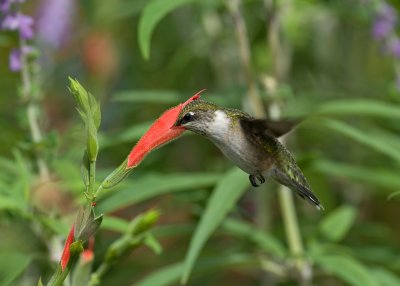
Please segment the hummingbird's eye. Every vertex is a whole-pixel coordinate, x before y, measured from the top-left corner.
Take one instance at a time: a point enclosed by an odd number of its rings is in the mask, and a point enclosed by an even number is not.
[[[183,117],[181,121],[182,124],[186,123],[192,120],[193,118],[194,113],[193,112],[190,112],[186,113]]]

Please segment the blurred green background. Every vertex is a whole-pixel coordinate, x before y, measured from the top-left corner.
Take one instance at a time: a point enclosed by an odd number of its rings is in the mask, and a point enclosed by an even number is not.
[[[79,167],[85,143],[79,117],[67,88],[69,76],[76,78],[101,102],[102,118],[99,136],[100,151],[97,164],[97,176],[99,182],[123,161],[137,140],[163,111],[185,100],[201,89],[206,88],[203,99],[228,107],[240,108],[256,116],[293,118],[305,120],[284,139],[326,210],[320,213],[298,197],[294,198],[303,251],[296,253],[290,246],[290,236],[285,231],[284,212],[280,205],[278,185],[270,180],[262,188],[252,189],[245,175],[235,176],[232,164],[206,139],[190,134],[150,154],[121,185],[100,197],[96,209],[105,213],[104,223],[96,235],[93,270],[99,266],[107,249],[125,230],[127,222],[147,209],[161,210],[161,218],[151,232],[163,248],[158,255],[144,246],[127,253],[104,276],[99,285],[178,285],[191,239],[201,219],[207,226],[206,212],[211,194],[218,188],[243,188],[243,196],[221,218],[222,224],[211,230],[195,264],[187,285],[400,285],[400,223],[399,219],[400,175],[400,47],[396,47],[400,4],[396,1],[352,0],[303,1],[299,0],[191,0],[119,0],[49,1],[26,1],[21,7],[25,14],[35,17],[35,37],[31,44],[37,47],[40,55],[37,61],[40,93],[37,99],[43,141],[32,144],[26,116],[26,102],[18,94],[21,87],[21,74],[9,71],[9,51],[18,45],[18,37],[10,31],[0,31],[0,169],[0,285],[36,285],[40,276],[46,282],[54,270],[65,238],[81,203],[83,187]],[[37,174],[35,155],[40,154],[49,166],[51,180],[42,181]],[[376,31],[385,19],[393,25],[382,37]]]

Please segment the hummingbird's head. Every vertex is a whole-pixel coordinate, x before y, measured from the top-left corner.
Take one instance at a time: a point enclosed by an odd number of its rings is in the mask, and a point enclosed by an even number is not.
[[[217,105],[201,100],[196,100],[186,105],[182,110],[179,115],[177,120],[173,126],[180,126],[186,128],[186,129],[205,136],[210,135],[213,124],[215,117],[215,113],[218,109]]]

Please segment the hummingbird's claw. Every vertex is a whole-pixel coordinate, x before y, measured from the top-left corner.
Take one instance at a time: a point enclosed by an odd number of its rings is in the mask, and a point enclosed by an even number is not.
[[[251,183],[252,186],[254,187],[258,187],[262,184],[265,183],[265,178],[261,175],[249,175],[249,179]]]

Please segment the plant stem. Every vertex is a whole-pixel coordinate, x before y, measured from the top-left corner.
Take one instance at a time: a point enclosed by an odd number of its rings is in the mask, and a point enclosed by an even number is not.
[[[62,286],[64,281],[68,275],[72,268],[74,264],[78,261],[79,255],[80,254],[73,254],[72,256],[71,254],[70,260],[66,268],[65,268],[63,272],[60,265],[58,266],[56,271],[52,278],[47,285],[48,286]]]
[[[96,161],[92,161],[94,162],[90,162],[89,167],[89,185],[88,189],[89,193],[89,198],[91,203],[94,202],[95,198],[94,186],[95,184],[95,177]]]
[[[35,102],[35,98],[32,87],[32,76],[30,72],[27,57],[23,50],[26,45],[26,41],[20,36],[21,63],[21,75],[23,87],[22,91],[24,101],[27,102],[27,116],[32,140],[34,144],[40,143],[42,140],[42,136],[38,121],[39,121],[39,118],[37,110],[38,108]],[[48,167],[44,159],[38,154],[36,154],[36,160],[39,172],[40,178],[43,180],[48,180],[50,176]]]

